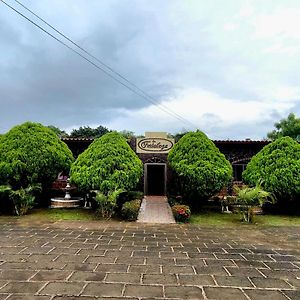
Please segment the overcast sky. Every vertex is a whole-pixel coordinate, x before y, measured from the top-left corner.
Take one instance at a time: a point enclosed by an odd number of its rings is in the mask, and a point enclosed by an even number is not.
[[[87,50],[135,84],[162,105],[193,124],[213,139],[263,139],[275,122],[293,112],[300,116],[300,0],[213,0],[209,1],[155,0],[41,0],[37,1],[19,0],[25,5]],[[0,2],[0,133],[5,132],[15,125],[30,120],[48,125],[52,124],[68,131],[76,127],[87,125],[94,127],[101,125],[118,130],[129,130],[139,134],[149,131],[166,131],[172,133],[195,129],[185,122],[168,114],[116,82],[31,24]],[[4,0],[45,28],[47,27],[13,0]],[[54,35],[53,30],[46,28]]]

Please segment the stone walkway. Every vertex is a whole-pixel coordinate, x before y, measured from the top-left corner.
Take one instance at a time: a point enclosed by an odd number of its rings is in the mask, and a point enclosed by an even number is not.
[[[159,223],[170,224],[175,223],[175,221],[170,207],[167,200],[167,197],[163,196],[145,196],[142,203],[137,222],[140,223]]]
[[[104,299],[108,300],[175,299],[259,300],[263,299],[282,300],[300,300],[300,243],[299,227],[287,228],[261,228],[244,226],[237,228],[201,227],[189,225],[149,225],[133,223],[67,221],[52,223],[27,223],[14,219],[4,219],[0,219],[0,300],[81,300]]]

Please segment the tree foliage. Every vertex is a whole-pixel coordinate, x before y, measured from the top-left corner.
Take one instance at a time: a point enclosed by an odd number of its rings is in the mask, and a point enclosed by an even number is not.
[[[267,136],[270,140],[275,140],[279,138],[284,136],[288,136],[300,142],[300,118],[297,118],[295,114],[294,113],[290,113],[286,119],[283,119],[276,123],[274,125],[276,129],[268,133]]]
[[[282,137],[267,145],[251,159],[244,172],[243,173],[243,178],[246,183],[253,186],[260,180],[263,180],[263,185],[266,190],[273,193],[277,199],[282,198],[295,199],[300,196],[300,144],[289,137]]]
[[[188,133],[188,131],[184,130],[183,130],[180,132],[175,133],[172,137],[175,139],[175,142],[178,142],[184,135]]]
[[[62,142],[52,130],[40,124],[36,123],[27,122],[14,127],[9,132],[2,136],[0,144],[0,182],[3,184],[8,184],[14,189],[24,188],[31,184],[36,184],[40,183],[44,186],[54,181],[57,175],[61,171],[68,171],[73,159],[72,154],[66,144]]]
[[[96,128],[92,128],[88,126],[79,127],[79,129],[73,129],[70,134],[70,137],[79,138],[96,138],[100,137],[105,134],[109,132],[109,131],[107,128],[100,125]]]
[[[123,130],[118,132],[125,138],[128,139],[134,138],[135,136],[134,132],[133,131]]]
[[[172,169],[174,169],[178,177],[182,193],[185,198],[196,199],[194,198],[205,199],[219,191],[231,181],[232,175],[232,168],[230,163],[214,144],[204,133],[199,131],[186,133],[173,147],[168,156],[169,163]]]
[[[128,190],[136,186],[141,177],[143,169],[142,163],[126,141],[126,139],[116,132],[112,132],[106,134],[100,138],[93,141],[93,142],[83,153],[79,155],[77,159],[71,168],[71,179],[82,191],[95,190],[100,190],[101,192],[106,194],[110,191],[121,189]]]
[[[60,128],[57,127],[52,125],[48,125],[47,127],[53,131],[57,136],[61,138],[68,137],[68,135],[65,131],[60,129]]]

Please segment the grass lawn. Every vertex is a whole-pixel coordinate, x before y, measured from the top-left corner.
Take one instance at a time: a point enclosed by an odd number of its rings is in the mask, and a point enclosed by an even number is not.
[[[30,220],[34,221],[43,220],[55,221],[58,220],[81,220],[88,221],[100,219],[96,215],[94,210],[89,210],[80,208],[68,209],[54,209],[46,208],[44,209],[34,209],[30,211],[27,215],[20,217]]]
[[[234,227],[239,226],[300,226],[300,216],[272,215],[256,215],[254,219],[254,224],[248,224],[241,221],[241,214],[229,214],[211,211],[204,211],[197,214],[192,214],[190,221],[191,224],[195,224],[203,226],[215,226],[226,227],[230,226]],[[100,221],[104,220],[96,214],[94,210],[88,210],[80,208],[76,209],[55,209],[45,208],[43,209],[33,209],[28,214],[21,217],[1,216],[2,219],[11,218],[21,219],[28,222],[53,221],[63,220]],[[110,221],[120,221],[116,217]]]
[[[200,213],[192,215],[190,222],[192,224],[204,225],[209,226],[241,226],[239,225],[251,226],[300,226],[300,216],[272,215],[256,215],[254,219],[254,224],[247,224],[241,221],[241,214],[229,214],[217,212],[209,211],[205,211]],[[28,215],[21,217],[30,220],[36,221],[43,220],[55,221],[58,220],[81,220],[86,221],[101,220],[101,217],[97,216],[94,210],[88,210],[80,208],[76,209],[51,209],[35,209],[31,211]]]
[[[25,224],[32,223],[37,223],[37,224],[45,222],[66,221],[78,221],[113,222],[117,222],[124,221],[116,216],[109,220],[104,219],[92,209],[77,208],[67,209],[36,208],[29,211],[28,214],[22,216],[0,215],[0,224],[4,222],[11,221],[20,221]]]
[[[230,214],[215,212],[210,212],[206,211],[197,214],[193,214],[190,221],[191,224],[206,225],[232,226],[240,225],[253,226],[257,225],[262,226],[300,226],[300,216],[273,215],[256,215],[254,218],[254,224],[248,224],[240,221],[242,218],[240,214]]]

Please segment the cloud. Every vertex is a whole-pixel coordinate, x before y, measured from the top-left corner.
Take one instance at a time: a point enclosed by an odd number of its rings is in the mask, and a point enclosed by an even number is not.
[[[186,119],[193,123],[199,129],[208,134],[211,138],[218,139],[233,139],[237,138],[241,139],[245,138],[260,139],[264,138],[273,124],[272,119],[278,119],[282,110],[287,114],[294,104],[288,103],[282,108],[282,103],[276,104],[274,102],[271,110],[269,101],[259,101],[251,100],[239,102],[234,99],[223,98],[216,94],[200,89],[184,90],[175,97],[162,102],[163,107],[169,107],[173,112],[178,113]],[[183,124],[153,105],[139,110],[123,110],[117,118],[106,124],[108,127],[122,130],[124,124],[128,124],[127,129],[135,131],[139,134],[143,134],[149,128],[153,128],[154,131],[158,130],[169,131],[169,128],[174,128],[176,132],[187,130],[196,130],[188,124]]]
[[[169,107],[214,137],[223,138],[263,137],[278,117],[282,118],[292,109],[299,114],[299,98],[300,62],[297,58],[299,54],[299,22],[300,2],[291,0],[276,2],[269,0],[263,1],[226,1],[226,6],[219,1],[133,1],[104,0],[91,2],[66,0],[62,2],[58,0],[28,1],[23,3],[55,26],[145,91],[160,103]],[[4,132],[14,125],[29,120],[60,126],[64,129],[87,125],[104,125],[121,130],[126,129],[140,133],[153,130],[180,131],[188,125],[159,111],[148,101],[121,86],[2,5],[0,11],[1,41],[0,72],[0,132]]]
[[[279,8],[270,14],[264,14],[258,15],[255,19],[255,35],[260,38],[277,38],[279,39],[286,38],[298,40],[300,39],[300,34],[298,29],[300,25],[300,9],[290,8],[283,9]]]
[[[249,1],[245,1],[244,5],[241,8],[239,12],[239,17],[243,18],[247,18],[251,17],[254,13],[254,8],[251,2]]]

